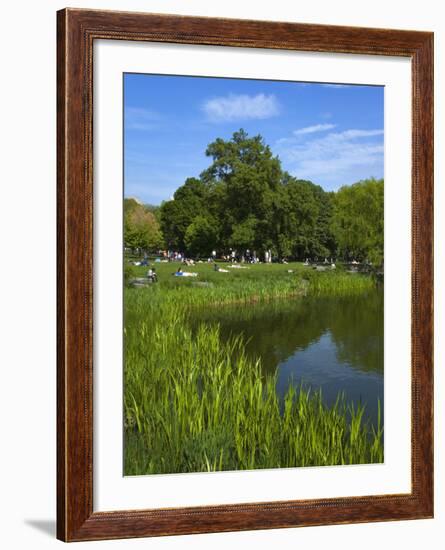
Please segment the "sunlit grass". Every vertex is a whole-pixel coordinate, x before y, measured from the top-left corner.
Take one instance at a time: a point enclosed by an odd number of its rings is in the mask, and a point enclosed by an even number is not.
[[[375,288],[375,281],[369,276],[349,273],[339,270],[316,271],[300,263],[259,265],[249,265],[241,269],[231,269],[225,264],[220,264],[228,273],[214,272],[212,264],[199,264],[189,267],[181,266],[183,270],[197,273],[198,277],[177,277],[173,275],[180,265],[179,263],[155,264],[158,276],[158,282],[143,289],[127,290],[126,297],[133,294],[152,303],[168,302],[185,304],[190,306],[201,305],[220,305],[228,303],[266,301],[309,294],[349,295],[355,293],[361,293]],[[146,274],[148,268],[136,267],[133,272],[140,277]]]
[[[290,386],[283,401],[279,399],[275,390],[276,376],[263,376],[260,360],[254,361],[245,355],[243,340],[238,336],[224,343],[220,338],[218,326],[201,325],[193,334],[187,324],[185,307],[168,302],[157,308],[156,316],[146,316],[143,301],[132,301],[127,305],[132,313],[126,321],[125,345],[126,352],[125,371],[125,475],[159,473],[192,472],[382,462],[383,458],[382,428],[375,429],[363,421],[363,406],[353,407],[340,394],[334,407],[325,407],[320,392],[312,393],[301,387]]]

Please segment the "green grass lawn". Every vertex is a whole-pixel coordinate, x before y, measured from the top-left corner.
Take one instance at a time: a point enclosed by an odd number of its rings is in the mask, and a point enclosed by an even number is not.
[[[152,259],[149,259],[150,267],[155,267],[161,283],[169,283],[173,280],[180,282],[188,282],[187,277],[178,281],[179,277],[173,277],[172,275],[179,267],[184,271],[193,272],[198,273],[198,279],[200,280],[212,282],[219,285],[224,284],[230,284],[234,281],[241,280],[254,280],[264,277],[288,277],[288,270],[295,270],[299,273],[311,271],[310,267],[305,266],[300,262],[294,262],[287,264],[280,264],[276,263],[268,264],[232,264],[231,262],[217,261],[216,263],[220,268],[227,269],[228,273],[220,273],[214,271],[214,264],[206,262],[201,263],[197,263],[193,266],[187,266],[182,264],[182,262],[156,262]],[[132,266],[136,277],[141,277],[146,275],[148,267]],[[232,269],[228,267],[232,265],[237,265],[245,267],[245,269],[238,268]]]
[[[178,262],[162,263],[150,262],[150,267],[155,267],[159,281],[146,290],[154,294],[162,293],[168,300],[167,290],[175,299],[179,296],[188,303],[194,303],[202,301],[209,303],[213,301],[221,303],[249,300],[263,300],[302,294],[303,292],[336,294],[362,292],[374,287],[374,279],[365,275],[347,273],[340,269],[318,272],[312,268],[296,262],[285,264],[243,264],[245,268],[230,268],[231,263],[218,262],[218,266],[228,271],[226,272],[216,272],[211,263],[199,263],[194,266],[185,266]],[[149,268],[132,266],[130,269],[135,277],[145,277]],[[177,277],[173,275],[179,268],[186,272],[198,273],[197,277]]]

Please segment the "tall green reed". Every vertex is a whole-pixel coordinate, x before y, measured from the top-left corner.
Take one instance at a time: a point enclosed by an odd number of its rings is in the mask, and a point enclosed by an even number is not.
[[[383,460],[383,428],[375,429],[363,422],[363,408],[349,406],[341,394],[333,407],[325,407],[321,393],[291,386],[282,403],[275,390],[276,376],[263,376],[260,360],[254,361],[245,355],[243,338],[235,337],[225,343],[220,339],[218,326],[201,325],[193,335],[187,323],[187,301],[141,299],[142,291],[130,291],[126,303],[125,360],[125,471],[126,475],[326,465],[378,462]]]

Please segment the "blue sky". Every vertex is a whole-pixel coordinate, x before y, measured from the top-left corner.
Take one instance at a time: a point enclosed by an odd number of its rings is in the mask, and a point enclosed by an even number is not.
[[[204,155],[207,145],[218,137],[229,139],[234,132],[243,127],[250,135],[261,134],[274,153],[281,159],[283,168],[296,177],[310,180],[330,191],[369,177],[383,178],[384,87],[322,84],[291,82],[134,74],[124,74],[124,193],[126,197],[135,197],[144,202],[156,204],[169,199],[187,177],[197,177],[212,161]]]

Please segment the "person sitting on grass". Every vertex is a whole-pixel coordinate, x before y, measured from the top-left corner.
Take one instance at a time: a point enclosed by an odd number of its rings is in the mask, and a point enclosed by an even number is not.
[[[147,273],[147,279],[153,283],[157,281],[157,276],[155,268],[150,268]]]

